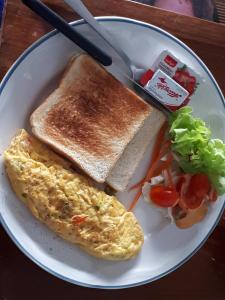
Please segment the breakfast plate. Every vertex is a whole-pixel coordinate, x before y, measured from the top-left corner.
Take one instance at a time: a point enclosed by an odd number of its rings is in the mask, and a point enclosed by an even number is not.
[[[40,102],[44,98],[55,88],[60,75],[71,56],[80,51],[73,43],[54,30],[40,39],[24,52],[14,64],[4,78],[0,86],[0,166],[1,170],[0,191],[0,218],[3,226],[16,245],[32,260],[38,265],[55,276],[72,283],[88,287],[109,289],[126,288],[144,284],[158,279],[175,270],[194,255],[207,239],[217,224],[223,212],[224,206],[224,197],[220,197],[211,207],[205,219],[200,223],[186,230],[181,230],[163,218],[159,212],[141,199],[136,207],[134,212],[143,229],[145,242],[140,254],[134,260],[119,262],[105,261],[94,258],[83,252],[77,247],[61,239],[36,220],[25,207],[16,197],[11,189],[4,170],[2,155],[19,127],[30,130],[28,122],[30,114]],[[194,113],[205,121],[210,128],[213,136],[225,140],[225,102],[221,91],[212,75],[205,65],[192,50],[172,35],[155,26],[134,20],[120,17],[101,17],[97,19],[110,31],[114,34],[118,43],[137,65],[149,68],[163,50],[169,50],[186,64],[196,70],[204,80],[190,102]],[[143,177],[147,167],[151,149],[151,144],[132,178],[131,184],[136,182]],[[82,20],[71,24],[100,46],[101,42]],[[118,198],[128,207],[135,192],[117,193]]]

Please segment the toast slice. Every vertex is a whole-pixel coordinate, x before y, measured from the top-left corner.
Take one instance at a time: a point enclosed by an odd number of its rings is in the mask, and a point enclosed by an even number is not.
[[[106,179],[106,183],[110,186],[117,191],[124,191],[127,187],[131,178],[140,162],[148,146],[155,136],[162,125],[166,119],[163,113],[153,107],[153,110],[149,117],[146,119],[143,126],[137,133],[125,149],[122,155],[118,160],[110,172]]]
[[[58,87],[32,114],[30,120],[32,130],[35,136],[72,161],[97,182],[104,182],[109,174],[111,169],[122,154],[127,145],[138,131],[143,125],[145,120],[151,113],[153,108],[147,104],[138,96],[126,87],[109,73],[105,69],[85,53],[73,58],[69,64]]]

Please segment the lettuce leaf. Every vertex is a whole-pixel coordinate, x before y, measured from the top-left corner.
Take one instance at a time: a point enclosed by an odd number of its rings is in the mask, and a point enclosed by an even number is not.
[[[172,141],[172,150],[179,156],[179,163],[184,172],[196,174],[197,173],[203,173],[207,174],[211,182],[219,195],[225,193],[225,145],[220,139],[211,139],[211,131],[206,126],[203,120],[192,116],[192,109],[189,107],[185,107],[173,112],[169,121],[170,125],[170,129],[169,133]]]

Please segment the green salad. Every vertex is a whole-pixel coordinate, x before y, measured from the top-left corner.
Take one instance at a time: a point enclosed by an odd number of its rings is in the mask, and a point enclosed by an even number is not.
[[[203,173],[207,175],[219,195],[225,194],[225,145],[221,139],[212,139],[210,129],[206,127],[206,125],[204,121],[198,118],[193,117],[191,108],[187,106],[182,108],[171,114],[170,121],[169,119],[170,129],[169,134],[170,134],[172,145],[172,149],[178,158],[181,169],[186,173],[193,173],[191,174]]]

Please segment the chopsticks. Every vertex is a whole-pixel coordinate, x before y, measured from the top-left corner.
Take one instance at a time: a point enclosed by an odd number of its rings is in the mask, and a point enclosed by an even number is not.
[[[108,66],[112,64],[112,58],[101,49],[95,45],[76,30],[61,17],[52,10],[47,6],[40,1],[34,0],[22,0],[22,2],[32,10],[55,28],[57,29],[82,49],[86,51],[89,54],[97,60],[104,66]]]

